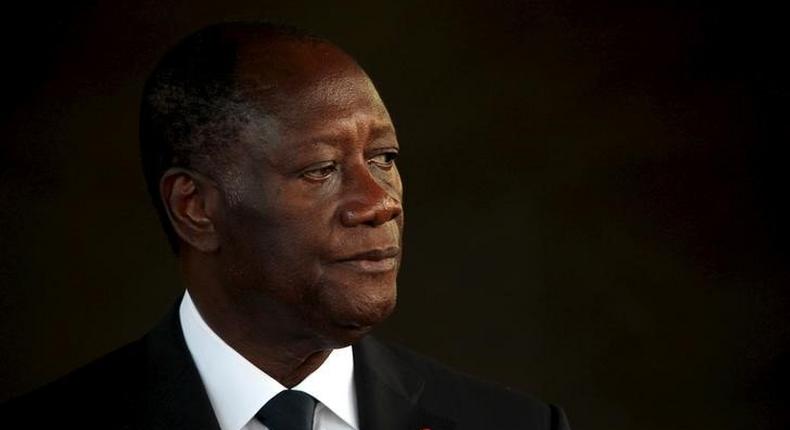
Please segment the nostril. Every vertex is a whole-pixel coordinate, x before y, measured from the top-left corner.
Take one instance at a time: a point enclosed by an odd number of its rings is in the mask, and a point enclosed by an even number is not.
[[[347,179],[346,197],[341,207],[340,214],[343,226],[352,227],[363,224],[373,226],[381,225],[397,217],[402,211],[399,197],[400,193],[390,183],[372,175],[365,165],[358,169],[346,169]]]
[[[375,204],[365,204],[359,201],[347,205],[341,212],[341,219],[343,226],[352,227],[363,224],[373,226],[381,225],[399,216],[402,211],[399,202],[388,197],[385,201],[380,201]]]
[[[387,206],[382,212],[383,218],[384,218],[383,222],[389,221],[395,218],[401,214],[402,210],[398,201],[391,201]]]
[[[359,218],[354,210],[343,210],[341,213],[341,221],[344,226],[351,227],[358,224],[355,219]]]

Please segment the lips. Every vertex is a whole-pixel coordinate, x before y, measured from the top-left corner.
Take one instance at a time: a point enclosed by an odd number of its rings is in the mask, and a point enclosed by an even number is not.
[[[335,263],[344,267],[363,272],[386,272],[395,269],[397,265],[397,258],[400,253],[400,247],[391,247],[372,249],[356,253],[349,256],[337,259]]]
[[[396,257],[400,253],[400,249],[394,245],[393,247],[379,248],[365,251],[354,254],[348,257],[338,259],[338,261],[363,260],[379,261],[384,259]]]

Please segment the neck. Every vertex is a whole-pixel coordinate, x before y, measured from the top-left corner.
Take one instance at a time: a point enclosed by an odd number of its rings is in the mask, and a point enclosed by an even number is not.
[[[180,257],[181,271],[191,297],[203,320],[225,342],[250,362],[287,388],[292,388],[314,371],[323,363],[332,351],[332,346],[304,327],[304,322],[284,310],[282,306],[258,294],[245,294],[236,292],[235,297],[228,293],[230,289],[222,287],[215,261],[196,251]]]

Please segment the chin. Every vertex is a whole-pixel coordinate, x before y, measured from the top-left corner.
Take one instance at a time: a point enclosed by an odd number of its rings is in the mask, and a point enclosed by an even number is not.
[[[346,346],[354,343],[360,339],[377,325],[387,319],[394,311],[396,304],[395,286],[388,290],[383,292],[379,288],[376,294],[356,295],[352,297],[342,297],[346,300],[335,300],[339,297],[334,297],[328,311],[325,328],[329,330],[328,337],[340,346]]]

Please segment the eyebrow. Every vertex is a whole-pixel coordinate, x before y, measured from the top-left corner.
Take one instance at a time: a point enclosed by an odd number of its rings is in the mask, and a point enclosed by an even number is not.
[[[394,127],[390,124],[380,124],[373,126],[369,132],[369,136],[370,140],[374,140],[389,135],[395,135]]]
[[[319,134],[304,141],[304,144],[309,145],[326,145],[334,147],[347,138],[348,134],[346,131],[338,133],[329,133]],[[390,136],[395,136],[395,129],[391,124],[379,123],[369,127],[368,134],[368,140],[373,141]]]

